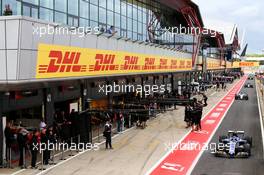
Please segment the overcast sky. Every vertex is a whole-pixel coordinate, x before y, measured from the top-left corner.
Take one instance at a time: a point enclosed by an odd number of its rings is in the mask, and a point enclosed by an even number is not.
[[[229,31],[229,35],[232,31],[234,24],[238,25],[240,39],[244,47],[245,43],[249,44],[247,53],[263,53],[262,51],[264,48],[264,0],[193,0],[199,7],[202,15],[205,26],[206,27],[214,29],[220,29],[224,33]],[[243,37],[243,33],[245,32],[244,43],[242,39]]]

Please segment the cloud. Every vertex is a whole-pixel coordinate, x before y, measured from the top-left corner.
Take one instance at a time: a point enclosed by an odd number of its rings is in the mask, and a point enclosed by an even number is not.
[[[250,5],[252,6],[247,6],[235,9],[231,14],[231,15],[242,18],[254,18],[259,16],[260,8],[259,6],[255,5]]]
[[[234,0],[193,0],[199,7],[204,20],[205,27],[217,30],[224,33],[229,33],[230,26],[235,26],[233,25],[237,23],[240,36],[240,39],[242,39],[241,36],[244,30],[246,31],[245,36],[245,43],[249,43],[249,52],[258,52],[264,48],[263,40],[264,36],[264,11],[261,9],[264,9],[264,0],[254,0],[254,2],[251,0],[242,0],[244,1]],[[227,28],[226,32],[223,32],[223,28]]]

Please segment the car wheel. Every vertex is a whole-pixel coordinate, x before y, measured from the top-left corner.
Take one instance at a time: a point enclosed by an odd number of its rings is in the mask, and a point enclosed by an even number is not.
[[[222,143],[224,142],[222,141],[228,138],[227,136],[223,135],[224,136],[219,136],[219,142]]]
[[[248,153],[249,156],[251,156],[251,149],[249,144],[245,144],[244,147],[244,151]]]
[[[246,136],[243,138],[244,141],[245,139],[252,148],[252,142],[253,144],[252,139],[252,137]]]

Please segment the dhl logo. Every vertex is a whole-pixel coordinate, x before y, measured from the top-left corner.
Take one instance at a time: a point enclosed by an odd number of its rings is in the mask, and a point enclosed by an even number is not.
[[[180,61],[179,69],[180,67],[180,69],[185,68],[185,61]]]
[[[49,54],[49,56],[50,60],[48,65],[39,65],[38,71],[40,72],[38,73],[44,73],[69,72],[85,72],[86,70],[86,65],[78,65],[81,53],[77,52],[70,52],[66,51],[64,55],[62,51],[51,50]]]
[[[167,65],[168,61],[167,59],[160,59],[160,67],[158,68],[163,69],[167,69],[170,67]]]
[[[178,68],[177,61],[178,60],[171,60],[171,69],[177,69]]]
[[[144,70],[151,70],[156,69],[155,62],[155,58],[145,58],[145,65],[143,67]]]
[[[121,65],[121,70],[140,70],[140,65],[138,65],[139,57],[137,56],[125,56],[124,61],[124,65]]]
[[[248,66],[254,66],[254,65],[253,61],[252,63],[248,62],[249,63],[245,62],[241,62],[240,61],[239,66],[247,67]]]
[[[115,59],[116,56],[111,54],[96,54],[95,59],[95,65],[90,65],[89,67],[89,71],[94,71],[92,72],[101,71],[112,71],[117,70],[119,69],[119,65],[115,65],[114,63]]]

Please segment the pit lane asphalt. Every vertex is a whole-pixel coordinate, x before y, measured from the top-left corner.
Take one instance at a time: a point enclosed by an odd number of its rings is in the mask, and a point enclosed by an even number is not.
[[[248,93],[249,99],[248,101],[243,100],[235,100],[225,117],[220,126],[217,130],[210,143],[218,143],[218,139],[219,135],[224,135],[230,130],[241,130],[245,131],[245,134],[253,137],[253,146],[251,150],[252,154],[250,158],[246,159],[237,159],[222,158],[216,157],[208,151],[204,151],[201,157],[190,175],[264,175],[264,161],[262,156],[263,154],[262,146],[261,129],[260,123],[256,89],[255,80],[247,80],[245,84],[249,82],[253,84],[255,88],[246,88],[242,87],[241,91]]]

